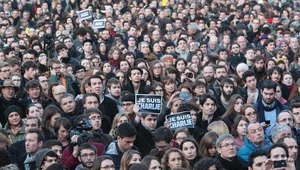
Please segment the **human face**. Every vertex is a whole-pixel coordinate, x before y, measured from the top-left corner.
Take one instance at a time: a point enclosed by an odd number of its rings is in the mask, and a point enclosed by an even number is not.
[[[246,133],[246,129],[248,125],[248,123],[246,121],[242,120],[238,123],[237,129],[237,133],[238,131],[239,136],[244,136]]]
[[[164,95],[164,91],[162,87],[158,86],[154,89],[155,94],[163,96]]]
[[[4,89],[3,87],[1,91],[3,96],[6,100],[12,100],[14,98],[15,94],[15,88],[13,87],[4,87]]]
[[[34,87],[36,88],[29,88],[27,91],[27,92],[32,99],[38,99],[38,98],[40,95],[40,88],[38,87]]]
[[[266,46],[266,50],[270,52],[274,52],[275,48],[275,44],[276,43],[272,42],[270,43]]]
[[[91,79],[90,80],[91,84],[91,88],[92,92],[93,92],[100,96],[101,94],[102,96],[102,90],[103,86],[102,81],[100,78],[93,78]]]
[[[182,159],[179,153],[177,152],[172,152],[168,154],[170,155],[169,156],[167,164],[170,168],[171,169],[178,168],[182,167]]]
[[[79,80],[83,80],[86,76],[86,73],[84,69],[81,69],[76,71],[75,75]]]
[[[300,108],[293,108],[292,111],[293,114],[295,119],[296,124],[300,124]]]
[[[155,130],[157,123],[157,115],[148,114],[146,117],[141,119],[141,120],[143,124],[144,125],[148,128],[150,129],[148,130]]]
[[[25,123],[25,131],[27,134],[30,129],[36,129],[40,127],[38,127],[38,123],[37,119],[27,119]]]
[[[227,76],[227,73],[225,68],[220,68],[216,70],[216,74],[215,75],[218,81],[221,82],[223,78]]]
[[[38,73],[38,72],[36,68],[30,68],[27,70],[25,70],[25,74],[28,75],[29,78],[34,79],[36,74]]]
[[[21,119],[20,115],[16,112],[11,112],[8,117],[8,121],[11,126],[18,126],[20,123]]]
[[[72,113],[75,109],[75,100],[71,97],[65,97],[67,98],[63,98],[60,107],[61,105],[61,107],[65,113]]]
[[[96,155],[95,151],[91,149],[82,149],[79,154],[79,158],[78,156],[80,162],[82,163],[83,167],[91,168],[92,167],[97,156]]]
[[[62,116],[61,115],[60,113],[57,113],[55,114],[51,117],[50,122],[51,127],[54,127],[54,125],[57,119],[58,119]]]
[[[141,161],[141,156],[138,154],[133,154],[129,164],[138,163],[142,162]]]
[[[53,150],[58,156],[60,160],[62,156],[62,146],[57,145],[53,145],[55,146],[52,146],[51,150]]]
[[[200,60],[198,56],[194,55],[192,58],[191,62],[199,65],[200,64]]]
[[[42,76],[38,77],[39,82],[43,89],[47,90],[48,88],[48,80],[46,76]]]
[[[155,76],[159,76],[161,74],[162,70],[161,64],[160,63],[156,63],[153,67],[153,75]]]
[[[129,67],[129,65],[127,61],[121,61],[120,64],[120,70],[125,73],[128,71]]]
[[[240,98],[236,100],[238,101],[235,102],[234,108],[234,112],[235,111],[238,113],[240,113],[242,107],[244,103],[242,99]]]
[[[214,146],[210,148],[209,147],[208,152],[211,157],[215,157],[217,153],[217,151],[216,146]]]
[[[254,157],[252,168],[252,170],[263,170],[263,166],[265,162],[268,158],[265,156],[259,156],[255,158]]]
[[[237,152],[236,145],[233,139],[229,138],[225,139],[221,142],[219,149],[218,147],[218,151],[222,158],[227,160],[231,160],[235,157]]]
[[[108,88],[108,92],[114,97],[119,98],[120,97],[121,89],[120,84],[112,84],[110,88]]]
[[[177,62],[176,67],[179,72],[183,72],[183,70],[185,66],[185,65],[184,61],[180,60],[182,61]]]
[[[60,85],[59,85],[55,87],[54,86],[52,93],[54,97],[54,99],[57,101],[55,102],[59,102],[60,98],[65,94],[67,93],[67,92],[64,86]]]
[[[208,83],[211,82],[212,78],[213,80],[214,74],[214,69],[210,66],[206,66],[208,67],[204,67],[203,72],[205,78]]]
[[[117,126],[117,128],[120,124],[124,123],[128,123],[129,121],[126,116],[121,116],[119,119]]]
[[[209,97],[203,105],[202,107],[200,104],[200,107],[202,111],[202,113],[208,116],[212,116],[216,110],[216,104],[213,100],[212,101]]]
[[[172,105],[171,111],[172,113],[176,113],[178,108],[183,102],[181,99],[177,99],[179,100],[175,100]]]
[[[105,63],[103,66],[103,72],[106,73],[112,72],[111,71],[111,65],[109,63]]]
[[[287,154],[284,149],[280,147],[275,147],[277,148],[272,149],[270,154],[270,158],[272,161],[276,161],[285,160],[287,159]]]
[[[10,67],[8,66],[6,67],[4,67],[0,69],[1,73],[0,76],[1,74],[1,79],[4,80],[9,78],[10,72]]]
[[[264,88],[264,90],[262,90],[262,94],[263,100],[265,103],[269,105],[273,103],[275,99],[275,93],[274,89],[270,89]]]
[[[84,103],[84,107],[87,109],[94,108],[98,108],[99,104],[99,103],[98,99],[94,96],[89,96],[86,98],[86,102]]]
[[[100,170],[106,170],[110,169],[111,170],[115,170],[115,166],[113,161],[109,159],[106,159],[102,161],[101,165]]]
[[[276,88],[275,98],[280,101],[280,100],[282,96],[282,91],[280,87],[278,85]]]
[[[40,113],[38,107],[34,106],[33,106],[28,109],[28,113],[27,117],[33,117],[40,118]]]
[[[112,53],[112,59],[116,61],[119,60],[120,56],[119,52],[120,51],[116,50]]]
[[[239,45],[235,44],[234,44],[231,49],[232,51],[232,53],[236,54],[240,53],[240,49]]]
[[[253,124],[249,124],[248,128],[248,132],[247,137],[250,141],[256,144],[258,144],[264,141],[264,132],[263,127],[259,124],[261,123],[251,123]]]
[[[262,71],[264,67],[264,61],[262,60],[258,60],[260,61],[255,61],[255,63],[254,64],[257,71]]]
[[[139,83],[141,80],[141,76],[142,78],[141,73],[139,70],[133,70],[132,69],[131,74],[129,78],[133,83]]]
[[[184,132],[180,132],[176,135],[176,139],[175,139],[178,144],[180,145],[183,139],[187,137],[188,137],[186,133]]]
[[[270,77],[272,81],[277,82],[277,83],[281,80],[281,76],[277,70],[274,70]]]
[[[222,89],[221,87],[222,93],[222,94],[226,100],[229,100],[232,94],[233,90],[233,84],[225,83],[223,87]]]
[[[132,55],[126,55],[125,59],[129,62],[132,67],[134,64],[134,56]]]
[[[278,115],[278,119],[277,117],[279,124],[285,124],[291,127],[293,127],[293,122],[294,124],[292,116],[291,117],[290,113],[286,112],[282,112]]]
[[[149,166],[149,170],[161,170],[161,166],[159,162],[158,161],[154,159],[154,160],[151,161]]]
[[[197,155],[197,149],[194,143],[190,142],[185,142],[182,147],[182,151],[186,159],[190,161],[195,159]]]
[[[94,113],[90,114],[89,119],[91,120],[92,128],[93,126],[93,131],[98,132],[101,127],[102,123],[101,116],[97,113]]]
[[[132,148],[133,146],[133,144],[136,138],[136,136],[130,137],[126,137],[122,138],[119,136],[117,137],[118,145],[119,147],[122,152],[124,152]]]
[[[119,81],[122,85],[124,81],[124,73],[119,72],[119,73],[116,74],[116,76],[119,80]]]
[[[62,66],[60,65],[62,64],[58,64],[54,63],[53,62],[52,69],[55,71],[56,75],[60,75]]]
[[[33,155],[38,151],[43,144],[43,142],[42,141],[38,142],[38,135],[35,133],[28,133],[27,135],[26,133],[25,141],[25,145],[26,153]]]
[[[257,112],[251,107],[249,107],[245,109],[245,115],[244,115],[249,121],[250,122],[252,123],[257,121]]]
[[[285,74],[283,77],[283,82],[282,80],[283,84],[284,84],[288,86],[292,85],[293,84],[293,80],[291,75],[289,74]]]
[[[69,129],[67,129],[62,126],[61,125],[58,131],[58,135],[57,135],[59,140],[62,141],[67,141],[67,139],[69,135]]]
[[[58,161],[57,157],[54,157],[46,156],[43,163],[41,167],[41,170],[45,170],[51,165],[58,162]]]
[[[248,88],[252,90],[256,89],[256,83],[257,81],[255,76],[251,76],[246,78],[246,82],[245,83]]]
[[[201,85],[197,86],[196,86],[194,90],[195,94],[199,96],[205,94],[206,92],[206,87],[204,86],[199,86]]]
[[[123,101],[122,104],[122,108],[124,113],[129,114],[133,113],[133,109],[134,103],[130,101]]]
[[[296,139],[290,138],[286,138],[285,137],[284,142],[288,147],[289,157],[293,159],[294,160],[296,160],[298,157],[298,146],[296,141],[294,140]]]

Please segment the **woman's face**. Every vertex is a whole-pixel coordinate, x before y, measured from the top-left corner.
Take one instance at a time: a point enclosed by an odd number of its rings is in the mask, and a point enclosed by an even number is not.
[[[89,61],[87,60],[83,60],[81,63],[81,65],[85,67],[86,70],[89,70],[91,67],[91,65]]]
[[[144,36],[144,41],[148,42],[149,44],[151,42],[150,37],[147,35]]]
[[[112,53],[112,59],[115,60],[119,60],[120,56],[119,52],[120,51],[116,50]]]
[[[138,163],[142,162],[141,161],[141,156],[138,154],[133,154],[129,164]]]
[[[114,162],[113,161],[109,159],[106,159],[101,162],[101,167],[105,167],[104,169],[115,169],[110,167],[114,167]],[[99,168],[101,169],[103,168]]]
[[[184,132],[180,132],[176,135],[176,139],[175,139],[178,144],[180,145],[183,139],[187,137],[188,137],[186,133]]]
[[[128,123],[130,121],[126,118],[128,117],[122,116],[121,116],[117,125],[117,128],[120,124],[124,123]]]
[[[194,72],[197,73],[198,73],[199,69],[197,65],[198,64],[191,64],[190,66],[191,70],[192,68]]]
[[[282,59],[286,65],[289,65],[289,61],[287,57],[288,56],[282,56]]]
[[[236,100],[234,107],[234,111],[238,113],[242,112],[241,111],[241,109],[244,103],[242,99],[240,99],[240,98]]]
[[[181,99],[177,99],[179,100],[175,100],[172,105],[171,111],[172,113],[176,113],[179,106],[183,103]]]
[[[293,84],[293,80],[291,75],[289,74],[285,74],[283,77],[283,84],[287,85],[288,86],[292,85]]]
[[[167,164],[170,168],[171,170],[175,168],[179,168],[182,167],[182,159],[179,153],[177,152],[173,152],[169,153],[169,158]]]
[[[268,62],[267,67],[268,70],[274,67],[276,65],[272,60]]]
[[[129,65],[127,61],[121,61],[120,64],[120,70],[125,73],[128,71],[129,67]]]
[[[119,72],[119,73],[116,74],[116,76],[119,80],[122,85],[124,81],[124,74]]]
[[[238,123],[237,130],[237,131],[240,136],[244,136],[246,133],[246,129],[248,125],[248,123],[246,121],[242,120]]]
[[[187,160],[191,161],[191,160],[195,159],[195,158],[197,155],[197,149],[195,145],[193,144],[195,143],[189,142],[185,142],[182,147],[182,150],[184,155]]]
[[[20,123],[21,119],[20,115],[16,112],[11,112],[8,117],[8,121],[10,124],[10,125],[14,126],[18,126]]]
[[[99,47],[100,51],[105,52],[106,50],[106,45],[103,43],[101,43]]]
[[[21,78],[18,76],[12,76],[11,80],[12,80],[15,86],[19,87],[21,83]]]
[[[84,86],[86,93],[92,92],[91,91],[91,86],[87,84],[84,85]]]
[[[143,72],[142,77],[143,80],[146,81],[148,80],[149,75],[147,71],[148,70],[142,69]]]
[[[40,113],[38,107],[34,106],[33,106],[28,109],[28,113],[27,117],[33,117],[40,118]]]
[[[176,67],[179,72],[183,72],[185,65],[184,61],[180,60],[182,61],[177,62]]]
[[[213,147],[208,149],[208,152],[211,157],[215,157],[217,152],[216,147],[216,146]]]
[[[161,170],[161,166],[160,168],[161,164],[156,160],[152,160],[150,163],[149,170]]]
[[[55,114],[51,117],[50,122],[51,127],[54,127],[54,125],[57,120],[58,119],[62,116],[61,115],[60,113],[57,113]]]
[[[153,46],[153,52],[157,53],[161,52],[161,49],[159,43],[155,43]]]
[[[155,94],[157,95],[164,96],[164,91],[162,87],[161,86],[157,86],[154,90]]]
[[[61,126],[58,131],[58,139],[61,141],[67,141],[67,137],[69,136],[69,130],[67,129],[62,126]]]
[[[170,82],[165,85],[165,89],[167,93],[173,93],[175,89],[175,84],[172,82]]]
[[[192,63],[199,64],[200,62],[200,60],[198,56],[196,55],[194,55],[191,60]]]
[[[153,67],[153,75],[155,76],[159,76],[161,74],[162,70],[161,64],[160,63],[156,63]]]
[[[103,66],[103,72],[106,73],[112,72],[111,71],[111,65],[109,63],[105,63]]]
[[[247,109],[246,107],[245,114],[244,116],[248,119],[250,123],[258,121],[257,120],[257,113],[252,107],[248,107]]]

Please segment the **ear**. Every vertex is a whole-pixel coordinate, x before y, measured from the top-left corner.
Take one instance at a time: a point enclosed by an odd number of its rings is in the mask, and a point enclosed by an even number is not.
[[[218,146],[217,150],[220,155],[221,153],[221,148],[219,147]]]
[[[111,91],[109,87],[107,87],[108,92],[111,93]]]
[[[119,136],[117,136],[117,141],[120,142],[122,138]]]
[[[260,90],[261,96],[263,94],[263,90],[261,88]]]
[[[142,116],[141,118],[141,122],[142,124],[146,121],[145,120]]]
[[[44,142],[42,141],[38,142],[39,149],[40,148],[43,146]]]
[[[78,162],[82,162],[81,158],[78,154],[77,159],[80,161]]]

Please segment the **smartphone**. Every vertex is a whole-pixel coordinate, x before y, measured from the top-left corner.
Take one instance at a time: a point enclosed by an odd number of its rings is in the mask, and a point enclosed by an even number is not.
[[[180,97],[178,98],[182,98],[184,101],[184,102],[188,101],[191,97],[191,94],[188,92],[180,92],[178,96]]]
[[[278,161],[275,161],[273,162],[274,168],[286,167],[287,166],[286,161],[287,160],[282,160]]]
[[[271,124],[270,123],[270,120],[266,120],[265,123],[267,125]]]

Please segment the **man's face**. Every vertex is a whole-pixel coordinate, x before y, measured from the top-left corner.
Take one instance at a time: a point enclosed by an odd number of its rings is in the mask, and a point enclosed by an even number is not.
[[[86,77],[86,73],[84,69],[79,69],[81,70],[77,70],[75,75],[77,79],[82,80]]]
[[[274,70],[272,74],[270,75],[270,79],[275,82],[277,83],[280,82],[281,78],[281,76],[277,70]]]
[[[239,45],[235,44],[234,45],[233,44],[231,48],[232,52],[232,53],[236,54],[240,53],[240,49]]]
[[[41,170],[45,170],[51,165],[58,162],[58,161],[57,157],[55,157],[45,156],[43,164],[41,166]]]
[[[290,41],[290,46],[292,49],[296,49],[300,47],[299,46],[298,39],[296,38],[291,38]]]
[[[27,135],[26,133],[25,141],[25,145],[26,153],[33,155],[40,149],[43,144],[43,142],[42,141],[38,142],[38,135],[35,133],[28,133]]]
[[[41,76],[39,77],[38,78],[39,82],[43,89],[43,90],[47,90],[48,88],[48,81],[46,76]]]
[[[296,124],[300,124],[300,107],[298,108],[293,108],[292,111],[293,114],[295,119]]]
[[[62,146],[58,145],[55,145],[51,147],[51,151],[52,149],[58,156],[60,160],[62,156]]]
[[[283,112],[279,114],[277,118],[278,120],[278,124],[283,124],[287,125],[291,127],[293,127],[293,122],[294,124],[292,116],[291,117],[290,113],[286,112]]]
[[[280,101],[280,100],[282,96],[282,91],[280,87],[278,85],[276,88],[275,97],[276,99]]]
[[[274,42],[270,42],[266,47],[266,50],[270,52],[274,52],[275,48],[275,43]]]
[[[249,170],[262,170],[264,169],[263,166],[265,162],[268,158],[265,156],[259,156],[255,158],[254,158],[252,167],[250,168],[249,166]]]
[[[121,151],[125,151],[124,152],[132,148],[133,146],[133,144],[136,138],[136,136],[131,137],[127,137],[121,138],[119,135],[117,138],[118,145]]]
[[[208,98],[203,105],[203,106],[200,105],[201,110],[202,108],[202,113],[209,116],[212,116],[216,110],[216,103],[214,101],[209,98]]]
[[[85,44],[84,42],[83,49],[84,51],[88,53],[91,52],[92,48],[92,44],[90,42],[86,42]]]
[[[175,51],[175,47],[173,46],[168,46],[165,51],[168,53],[174,53]]]
[[[153,130],[155,130],[157,123],[157,115],[148,114],[146,117],[141,119],[141,122],[148,128],[152,131]]]
[[[98,132],[101,127],[102,123],[101,117],[100,114],[96,113],[92,113],[91,115],[90,113],[89,119],[91,120],[92,128],[93,126],[93,131]]]
[[[129,114],[133,113],[133,109],[134,103],[130,101],[123,101],[122,104],[122,108],[124,113]]]
[[[140,51],[144,54],[148,54],[150,52],[149,45],[147,44],[142,44],[140,48],[141,48]]]
[[[223,159],[230,160],[231,160],[236,156],[237,152],[236,145],[233,139],[229,138],[225,139],[221,142],[220,148],[219,146],[218,151],[220,155]]]
[[[61,103],[61,107],[65,113],[72,113],[75,109],[75,103],[74,99],[71,98],[73,97],[66,97],[64,98],[63,98]]]
[[[69,49],[71,49],[73,45],[73,43],[71,39],[66,39],[65,38],[64,43],[67,47]]]
[[[245,38],[245,37],[240,36],[239,38],[238,36],[237,42],[240,46],[241,49],[245,49],[247,44],[247,42]]]
[[[60,98],[65,94],[67,93],[67,92],[64,86],[60,85],[59,85],[55,87],[54,86],[52,93],[54,97],[54,99],[57,101],[55,102],[59,102]]]
[[[84,102],[84,107],[87,109],[94,108],[98,108],[99,107],[99,103],[98,99],[94,96],[88,96],[86,99],[85,104]]]
[[[225,78],[227,75],[226,69],[224,68],[220,68],[216,69],[216,71],[215,76],[218,81],[221,82],[223,78]]]
[[[10,72],[10,67],[8,66],[4,67],[3,66],[0,70],[1,72],[0,76],[1,74],[1,79],[4,80],[9,78]]]
[[[128,35],[136,37],[137,33],[137,29],[133,27],[130,27],[129,32],[128,30]]]
[[[55,72],[57,76],[58,74],[58,77],[61,73],[61,64],[52,63],[54,64],[52,64],[52,68]]]
[[[36,119],[27,119],[25,123],[25,131],[27,134],[29,130],[32,129],[39,129],[38,124],[38,120]]]
[[[187,49],[187,45],[186,41],[182,40],[178,42],[178,47],[181,51],[185,51]]]
[[[287,146],[288,148],[289,157],[293,159],[295,161],[298,157],[298,147],[297,143],[294,138],[286,138],[285,137],[284,142]]]
[[[97,156],[96,155],[95,151],[91,149],[84,149],[82,150],[81,150],[78,158],[81,163],[82,163],[83,167],[89,168],[93,168],[92,167]]]
[[[121,89],[120,84],[112,84],[110,88],[108,88],[108,92],[114,97],[119,98],[120,97]]]
[[[132,70],[131,72],[131,76],[128,78],[134,83],[139,83],[141,80],[141,72],[138,70]]]
[[[262,71],[264,67],[264,61],[262,60],[258,60],[257,62],[256,60],[254,64],[257,71]]]
[[[284,149],[280,147],[275,147],[277,148],[272,149],[270,154],[270,158],[272,161],[276,161],[285,160],[287,159],[287,154]]]
[[[15,88],[11,87],[4,87],[3,89],[2,87],[1,93],[2,91],[2,95],[6,100],[10,100],[14,98],[15,94]]]
[[[205,78],[208,83],[211,82],[212,78],[213,80],[214,74],[214,69],[210,66],[206,66],[208,67],[204,67],[203,71],[204,75]]]
[[[24,63],[28,61],[34,61],[35,63],[35,56],[32,54],[27,53],[27,55],[26,53],[23,57],[23,61]]]
[[[226,82],[222,88],[221,87],[222,93],[222,94],[227,101],[229,100],[233,92],[233,84],[227,83]]]
[[[246,82],[245,83],[248,88],[252,90],[254,90],[256,87],[256,83],[257,81],[255,76],[251,76],[246,78]]]
[[[261,123],[252,123],[254,124],[249,124],[248,127],[248,131],[247,138],[252,142],[256,144],[260,143],[264,141],[264,132],[263,127],[259,124]]]
[[[25,70],[25,74],[27,74],[29,78],[34,79],[38,71],[36,68],[31,68],[33,67],[29,68],[28,70]]]
[[[93,78],[90,80],[91,84],[91,88],[92,92],[97,93],[95,94],[100,95],[102,94],[102,90],[103,86],[101,79],[97,78]]]
[[[32,88],[28,88],[30,89],[26,90],[29,95],[32,99],[37,99],[40,95],[40,87],[34,87]]]
[[[275,99],[275,93],[274,89],[269,89],[265,88],[262,90],[261,91],[263,99],[264,102],[269,105],[273,103]]]

